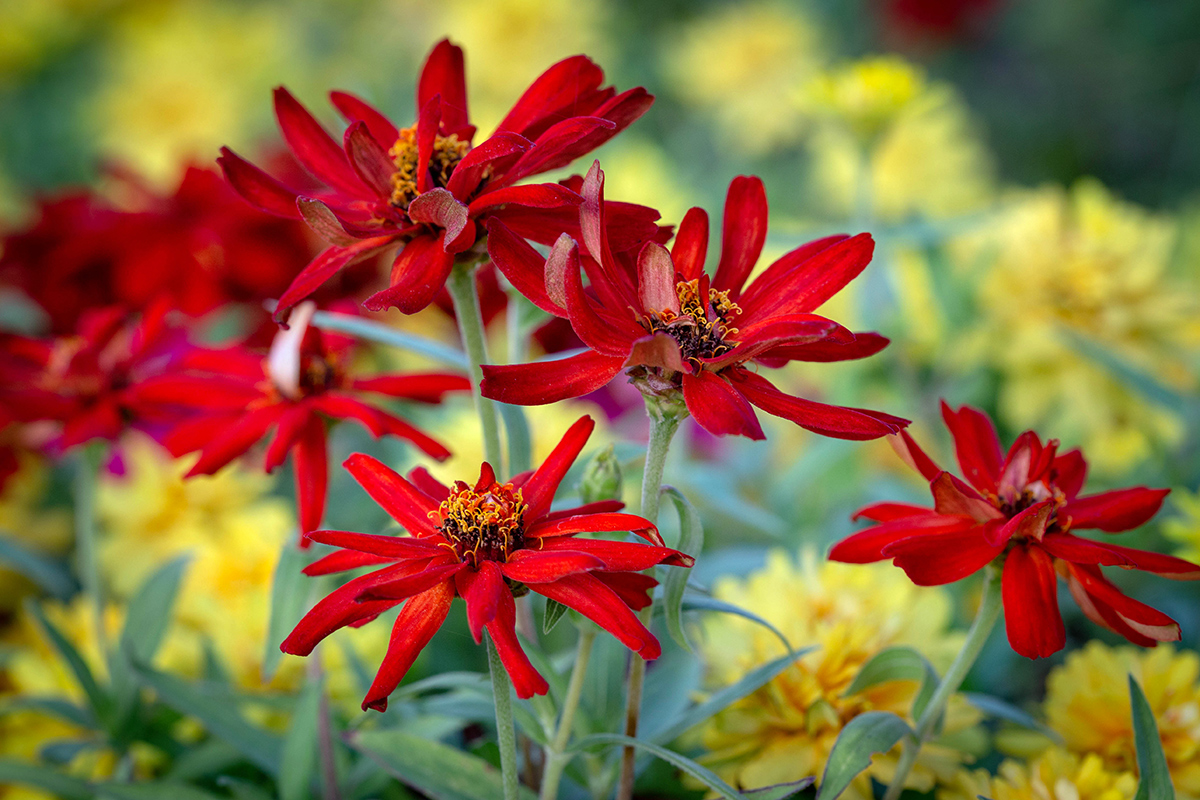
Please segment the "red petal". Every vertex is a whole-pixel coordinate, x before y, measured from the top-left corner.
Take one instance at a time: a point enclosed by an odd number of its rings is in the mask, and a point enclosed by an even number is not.
[[[297,193],[263,171],[243,159],[228,148],[221,148],[222,156],[217,159],[228,182],[240,196],[253,206],[265,212],[279,216],[294,219],[300,218],[296,205]]]
[[[581,198],[571,190],[553,183],[530,184],[500,188],[483,194],[471,202],[469,208],[472,216],[478,215],[485,210],[508,204],[532,208],[549,209],[578,206],[581,202]]]
[[[590,350],[571,357],[519,365],[484,365],[481,389],[484,396],[503,402],[518,405],[542,405],[587,394],[607,384],[623,369],[625,358],[606,356]]]
[[[465,601],[467,609],[468,626],[477,644],[481,643],[484,626],[492,622],[496,617],[503,595],[511,593],[506,585],[500,568],[496,563],[484,560],[480,564],[478,570],[468,568],[456,573],[455,582],[458,593]]]
[[[308,656],[318,643],[334,631],[362,619],[372,617],[395,605],[395,601],[376,601],[369,603],[356,602],[357,597],[364,590],[404,575],[415,574],[424,570],[426,565],[423,561],[390,566],[351,580],[322,599],[305,615],[281,645],[282,652],[302,656]]]
[[[429,497],[435,503],[439,503],[445,500],[450,494],[450,489],[435,478],[423,467],[417,467],[409,472],[408,479],[414,486]]]
[[[639,611],[651,605],[653,588],[658,585],[658,581],[651,576],[635,572],[598,572],[593,575],[617,595],[624,603],[635,611]]]
[[[1070,516],[1070,528],[1097,529],[1107,532],[1121,532],[1135,528],[1147,522],[1157,513],[1170,490],[1136,487],[1077,498],[1068,502],[1059,512],[1060,520]]]
[[[1078,564],[1132,567],[1132,563],[1128,559],[1106,545],[1066,533],[1054,532],[1042,538],[1040,545],[1055,558]]]
[[[273,318],[278,322],[285,320],[293,307],[312,293],[342,269],[376,254],[396,241],[392,235],[361,240],[352,245],[329,247],[310,262],[295,278],[280,298]]]
[[[1153,608],[1126,596],[1102,575],[1098,567],[1073,565],[1069,568],[1079,585],[1072,587],[1072,593],[1079,600],[1078,590],[1082,589],[1091,608],[1086,608],[1084,603],[1080,603],[1081,607],[1100,616],[1102,624],[1129,638],[1129,631],[1152,642],[1165,641],[1178,641],[1181,637],[1180,628],[1174,620]]]
[[[596,556],[584,552],[572,551],[543,551],[525,549],[513,553],[501,569],[505,577],[523,583],[535,584],[552,582],[573,574],[583,573],[605,568],[604,562]]]
[[[784,394],[772,385],[766,379],[740,368],[735,368],[727,373],[750,402],[767,412],[790,420],[804,428],[819,434],[836,438],[856,440],[872,439],[897,432],[898,425],[882,421],[865,410],[828,405]]]
[[[718,357],[700,359],[710,371],[718,371],[730,365],[743,363],[763,355],[768,355],[776,349],[785,346],[816,342],[826,339],[840,327],[832,321],[816,315],[788,315],[771,318],[763,323],[750,325],[739,333],[739,343],[728,352]]]
[[[634,338],[642,334],[643,330],[629,319],[627,326],[621,324],[610,315],[602,315],[593,306],[583,287],[577,247],[572,240],[566,250],[562,271],[566,307],[573,330],[587,346],[604,355],[616,357],[628,357]],[[548,260],[547,281],[550,288],[550,260]]]
[[[869,234],[863,233],[848,239],[835,237],[811,243],[783,257],[750,286],[748,291],[738,302],[745,318],[763,318],[776,314],[813,312],[860,274],[870,261],[874,250],[874,243]]]
[[[924,513],[907,516],[869,527],[850,536],[833,546],[829,553],[829,559],[846,563],[872,563],[886,558],[883,551],[888,545],[911,537],[950,533],[961,534],[978,526],[970,517],[949,517],[937,514],[928,509],[922,509]]]
[[[333,392],[327,392],[309,401],[311,404],[330,416],[340,419],[352,419],[361,423],[377,438],[393,436],[407,440],[428,455],[441,461],[449,457],[450,452],[443,444],[404,420],[382,410],[370,406],[354,398]]]
[[[1065,630],[1057,600],[1057,578],[1052,559],[1038,547],[1016,546],[1007,554],[1002,576],[1002,595],[1008,639],[1015,652],[1028,658],[1045,658],[1065,647]]]
[[[432,188],[431,174],[428,168],[440,126],[441,116],[441,96],[437,93],[419,105],[416,136],[418,154],[416,167],[417,177],[417,189],[420,194]]]
[[[702,428],[715,435],[742,435],[754,440],[763,440],[765,436],[753,408],[743,394],[728,381],[706,370],[702,370],[695,375],[684,373],[682,379],[683,396],[688,410]]]
[[[677,340],[661,330],[649,335],[635,339],[624,363],[625,367],[642,366],[657,368],[667,373],[686,372]]]
[[[387,698],[403,678],[420,652],[428,643],[444,621],[454,596],[453,581],[447,581],[408,600],[399,614],[393,627],[388,649],[377,675],[362,704],[363,711],[370,707],[383,712],[387,707]]]
[[[389,601],[395,603],[426,591],[444,581],[455,579],[466,570],[466,565],[456,561],[451,562],[436,561],[430,563],[426,568],[416,573],[397,577],[360,592],[356,602]]]
[[[375,393],[406,400],[432,404],[440,403],[448,392],[470,391],[470,380],[461,375],[440,373],[414,374],[382,375],[369,378],[361,378],[353,381],[352,388],[357,391]]]
[[[446,230],[443,239],[447,243],[455,241],[466,227],[469,215],[468,208],[445,188],[437,187],[421,194],[410,202],[407,212],[412,221],[432,224]]]
[[[308,538],[319,543],[361,552],[388,559],[422,559],[431,558],[447,553],[447,549],[439,544],[442,539],[438,536],[438,542],[428,539],[328,530],[317,530],[308,534]]]
[[[355,198],[364,196],[368,191],[352,170],[344,152],[334,140],[303,106],[284,87],[278,87],[274,92],[275,110],[280,128],[289,147],[296,158],[306,170],[329,186]]]
[[[311,414],[306,404],[289,404],[279,418],[275,434],[267,450],[264,460],[264,470],[269,473],[282,464],[288,453],[309,422]]]
[[[783,346],[772,350],[760,357],[762,361],[770,366],[782,366],[782,364],[768,363],[768,359],[776,359],[782,362],[793,361],[816,362],[835,362],[862,359],[876,354],[884,349],[890,342],[888,338],[872,332],[859,332],[854,334],[853,340],[844,342],[830,339],[809,343]]]
[[[630,609],[617,593],[591,574],[578,574],[550,583],[532,585],[533,590],[579,612],[609,632],[624,645],[649,661],[660,656],[661,648],[657,640]]]
[[[1087,471],[1087,465],[1080,450],[1076,449],[1057,456],[1053,463],[1055,474],[1053,481],[1064,493],[1069,501],[1075,499],[1085,482]]]
[[[564,318],[568,316],[564,304],[551,300],[546,289],[546,260],[530,245],[523,239],[517,236],[499,219],[493,218],[488,220],[488,252],[491,260],[517,290],[543,311]]]
[[[476,192],[485,176],[489,174],[500,174],[507,170],[506,162],[510,162],[530,148],[532,143],[517,134],[499,131],[477,146],[472,148],[456,166],[446,186],[451,193],[460,198],[469,198]]]
[[[212,474],[246,452],[265,435],[270,426],[274,424],[284,409],[279,404],[252,411],[235,420],[204,447],[198,460],[188,473],[187,477],[203,474]]]
[[[660,564],[672,566],[691,567],[694,563],[693,557],[674,549],[648,544],[616,541],[575,538],[548,538],[541,541],[542,552],[567,551],[590,554],[602,562],[605,569],[619,571],[641,571]]]
[[[1125,566],[1175,580],[1193,580],[1200,579],[1200,565],[1168,555],[1105,543],[1100,546],[1111,552],[1124,561]]]
[[[417,108],[422,109],[436,94],[441,96],[441,123],[449,133],[458,133],[461,139],[469,140],[475,131],[469,120],[464,65],[463,50],[444,39],[437,43],[426,60],[419,80],[417,92]]]
[[[993,423],[983,412],[968,406],[962,406],[956,413],[943,401],[941,405],[943,418],[955,441],[957,457],[964,476],[973,486],[983,492],[995,493],[1001,470],[1003,451]]]
[[[911,467],[916,470],[927,480],[932,481],[942,472],[941,468],[924,452],[907,431],[903,430],[896,435],[889,436],[888,440],[894,451]]]
[[[597,99],[597,90],[604,78],[603,71],[586,56],[573,56],[553,65],[533,82],[498,126],[497,130],[509,130],[529,136],[531,128],[536,133],[544,120],[575,116],[590,109],[580,112],[577,107],[579,103]]]
[[[373,295],[363,302],[364,307],[377,312],[393,307],[406,314],[414,314],[428,306],[443,287],[454,264],[454,255],[446,252],[443,245],[445,235],[444,231],[436,237],[425,235],[412,239],[399,253],[392,267],[390,287]]]
[[[376,109],[360,98],[350,93],[339,91],[334,91],[329,94],[332,103],[349,123],[354,123],[360,121],[364,122],[371,134],[378,143],[389,147],[399,138],[399,133],[395,125]]]
[[[299,510],[299,519],[302,535],[319,528],[325,508],[328,474],[328,468],[325,425],[321,419],[310,415],[293,448],[293,465]]]
[[[850,519],[854,520],[865,519],[880,522],[887,522],[931,513],[929,508],[907,504],[887,502],[882,502],[867,506],[856,512]]]
[[[738,176],[730,183],[725,202],[720,260],[712,284],[714,289],[731,291],[735,299],[740,293],[760,255],[766,238],[768,219],[768,204],[762,181],[756,177]]]
[[[1001,519],[1005,516],[990,503],[985,500],[972,489],[949,473],[943,471],[931,483],[931,489],[935,502],[935,508],[940,514],[970,516],[978,522],[985,522],[996,519]]]
[[[572,535],[580,533],[609,532],[629,532],[634,533],[650,541],[661,542],[656,526],[640,516],[626,513],[582,513],[582,507],[557,514],[554,519],[545,517],[534,522],[526,529],[525,538],[534,539]],[[567,512],[570,516],[561,516]]]
[[[709,233],[708,214],[701,208],[696,207],[688,210],[679,226],[671,252],[671,258],[676,268],[685,280],[697,280],[703,272],[707,253]]]
[[[676,314],[680,313],[680,304],[676,289],[675,268],[670,253],[660,245],[648,241],[642,248],[637,260],[639,298],[643,309],[649,312],[671,311]]]
[[[503,665],[512,680],[515,692],[519,698],[526,699],[536,694],[546,694],[549,689],[547,682],[532,666],[520,645],[515,629],[515,603],[510,592],[505,591],[501,595],[495,620],[487,625],[487,629]]]
[[[959,533],[929,534],[912,537],[895,542],[882,548],[883,555],[892,558],[895,565],[903,569],[913,582],[922,586],[948,584],[973,574],[988,564],[1004,551],[1004,545],[994,546],[988,543],[977,529]]]
[[[568,430],[546,459],[522,487],[523,496],[527,506],[527,519],[536,520],[548,512],[559,485],[587,442],[595,426],[594,420],[589,416],[585,415],[575,422]]]
[[[437,505],[426,495],[398,474],[370,456],[356,452],[346,459],[344,466],[369,495],[394,519],[411,533],[418,536],[437,535],[438,531],[429,518],[428,513],[437,509]]]
[[[344,134],[344,148],[351,165],[361,181],[382,199],[390,199],[393,189],[392,177],[396,168],[383,145],[375,140],[365,123],[359,122],[351,125]]]
[[[393,559],[353,550],[341,549],[327,555],[308,565],[302,570],[303,574],[310,576],[318,576],[359,569],[363,567],[389,563]]]
[[[1041,541],[1045,534],[1050,514],[1054,511],[1053,500],[1045,500],[1026,508],[1001,525],[985,526],[984,535],[990,544],[1004,544],[1013,538],[1033,542]]]

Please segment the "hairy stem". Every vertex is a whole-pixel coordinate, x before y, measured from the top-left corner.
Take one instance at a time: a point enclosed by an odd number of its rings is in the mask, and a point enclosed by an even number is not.
[[[105,623],[105,600],[98,554],[98,534],[95,516],[95,504],[98,472],[104,460],[105,449],[103,445],[88,444],[83,449],[78,460],[73,489],[75,533],[76,538],[77,568],[84,593],[92,602],[97,641],[101,653],[107,653],[107,633]]]
[[[664,466],[670,443],[682,420],[681,416],[664,410],[660,405],[648,399],[647,408],[650,419],[650,436],[643,474],[641,498],[641,515],[653,523],[657,520]],[[646,666],[645,660],[631,655],[627,686],[625,726],[624,734],[636,738],[639,721]],[[622,754],[617,800],[631,800],[635,775],[635,748],[624,747]],[[643,624],[649,624],[653,613],[652,603],[638,613]]]
[[[961,686],[967,674],[977,659],[997,621],[1002,607],[1001,572],[995,565],[989,565],[986,569],[981,603],[962,648],[949,669],[940,681],[936,690],[917,723],[914,737],[905,740],[893,779],[884,796],[884,800],[897,800],[924,744],[933,736],[938,720],[942,718],[951,697]]]
[[[547,751],[545,770],[539,798],[543,800],[556,800],[561,777],[569,759],[564,752],[569,742],[575,715],[581,696],[589,660],[597,629],[589,623],[584,623],[580,628],[575,659],[555,736]]]
[[[517,800],[518,796],[519,778],[516,755],[512,689],[510,680],[494,644],[488,635],[487,640],[487,651],[494,697],[497,731],[504,791],[504,800]]]
[[[493,401],[482,396],[480,389],[482,374],[481,365],[488,362],[484,325],[474,280],[475,262],[461,262],[455,264],[447,281],[446,287],[452,299],[464,350],[469,361],[469,376],[476,408],[479,415],[482,429],[485,458],[499,472],[503,472],[502,455],[496,409]]]

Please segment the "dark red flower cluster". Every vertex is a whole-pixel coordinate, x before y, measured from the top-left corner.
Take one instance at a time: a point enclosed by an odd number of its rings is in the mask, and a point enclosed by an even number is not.
[[[445,620],[454,597],[464,598],[469,628],[478,644],[487,630],[520,698],[546,693],[549,685],[528,660],[516,636],[514,595],[530,590],[574,609],[610,632],[627,647],[649,661],[660,656],[660,644],[633,612],[648,605],[656,580],[640,572],[658,564],[691,567],[692,557],[664,546],[655,526],[643,517],[620,512],[621,502],[605,501],[554,512],[549,509],[559,485],[589,439],[595,423],[586,415],[574,424],[538,469],[501,484],[487,462],[474,485],[459,481],[447,488],[421,468],[410,473],[407,480],[368,455],[354,454],[344,464],[359,483],[411,536],[401,537],[323,530],[310,534],[313,540],[341,548],[308,566],[306,574],[319,575],[371,566],[377,569],[347,582],[313,607],[281,646],[285,652],[307,656],[320,641],[339,628],[363,624],[404,602],[393,626],[389,648],[361,707],[386,710],[388,697]],[[647,544],[576,538],[583,532],[632,532],[647,540]]]
[[[349,124],[339,144],[285,88],[275,90],[275,108],[281,131],[295,158],[324,188],[309,193],[290,188],[225,148],[220,162],[231,184],[254,206],[280,216],[305,220],[332,245],[303,270],[280,299],[277,319],[346,266],[402,242],[403,246],[392,267],[389,287],[365,301],[372,311],[393,307],[412,314],[429,305],[443,287],[456,257],[475,247],[484,234],[485,219],[505,219],[529,238],[549,244],[558,234],[554,215],[541,213],[578,206],[580,196],[561,184],[519,184],[522,180],[564,166],[607,141],[642,115],[654,99],[640,87],[619,94],[611,87],[603,87],[604,72],[589,59],[578,55],[555,64],[531,85],[488,139],[476,145],[468,111],[462,50],[443,39],[433,50],[422,69],[416,92],[417,121],[402,130],[362,99],[344,92],[331,92],[331,101]]]
[[[1004,452],[992,422],[984,413],[966,406],[955,412],[943,402],[942,414],[952,435],[965,482],[938,467],[905,431],[894,442],[901,456],[930,482],[934,508],[884,502],[863,508],[855,516],[878,523],[839,542],[829,553],[832,560],[863,564],[889,558],[920,586],[955,582],[994,562],[1003,564],[1002,593],[1009,641],[1016,652],[1031,658],[1048,656],[1065,647],[1065,631],[1058,606],[1057,579],[1062,577],[1082,611],[1093,621],[1141,646],[1180,639],[1179,624],[1162,613],[1126,596],[1102,574],[1101,565],[1146,571],[1177,580],[1200,579],[1200,566],[1173,557],[1079,537],[1073,531],[1091,528],[1114,534],[1142,526],[1157,512],[1169,490],[1140,487],[1080,496],[1088,468],[1079,449],[1059,454],[1057,439],[1043,443],[1036,433],[1027,430]]]

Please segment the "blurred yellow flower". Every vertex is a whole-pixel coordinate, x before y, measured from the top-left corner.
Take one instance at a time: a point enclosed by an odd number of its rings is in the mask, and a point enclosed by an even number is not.
[[[1175,277],[1168,269],[1177,229],[1171,220],[1120,201],[1097,182],[1087,179],[1068,191],[1053,187],[1016,193],[990,224],[963,238],[952,249],[965,277],[978,285],[979,320],[960,355],[992,365],[1002,373],[999,408],[1007,423],[1016,428],[1035,427],[1086,449],[1090,462],[1100,473],[1126,467],[1147,456],[1157,446],[1171,445],[1181,436],[1181,422],[1171,413],[1146,401],[1136,390],[1078,349],[1081,339],[1179,390],[1196,387],[1196,378],[1189,361],[1200,341],[1200,294],[1194,284]]]
[[[1047,691],[1044,708],[1048,725],[1063,737],[1066,747],[1077,754],[1097,754],[1110,771],[1136,770],[1136,752],[1133,735],[1127,675],[1131,674],[1140,683],[1155,717],[1175,787],[1181,798],[1200,797],[1200,655],[1163,645],[1149,651],[1129,647],[1110,647],[1094,640],[1082,649],[1068,655],[1063,665],[1052,670],[1047,679]]]
[[[48,468],[39,458],[25,452],[19,456],[20,469],[9,478],[0,497],[0,535],[13,537],[20,546],[41,554],[62,555],[70,545],[72,536],[70,511],[62,508],[45,508],[44,503],[48,478]],[[17,573],[0,566],[0,610],[10,610],[34,588],[32,583]]]
[[[896,56],[872,56],[819,74],[801,89],[800,105],[812,114],[831,118],[843,124],[863,142],[869,142],[881,133],[898,115],[927,90],[925,75],[918,67]]]
[[[795,647],[818,646],[815,650],[758,691],[711,719],[699,731],[708,754],[702,760],[736,788],[755,788],[820,775],[840,729],[853,717],[870,710],[887,710],[907,717],[918,685],[914,681],[892,681],[849,696],[843,694],[866,661],[888,645],[907,645],[919,649],[941,670],[950,663],[963,637],[948,630],[952,619],[950,598],[942,589],[916,587],[890,565],[861,566],[819,562],[811,551],[798,564],[782,550],[770,553],[765,568],[745,578],[721,578],[714,587],[715,597],[755,613],[777,626]],[[763,627],[731,615],[712,615],[703,622],[701,652],[710,686],[717,688],[734,683],[751,670],[786,652],[779,640]],[[941,741],[926,746],[906,786],[928,792],[937,783],[950,779],[961,766],[963,754]],[[872,798],[867,774],[885,782],[894,774],[896,752],[876,757],[871,769],[854,783],[843,797],[852,800]],[[964,734],[980,720],[980,714],[956,698],[948,713],[947,735]]]
[[[816,72],[822,62],[821,31],[796,6],[770,1],[724,6],[686,25],[664,50],[662,58],[663,71],[671,86],[685,101],[713,115],[722,137],[741,151],[757,154],[796,140],[801,116],[789,99],[800,85]]]
[[[1180,514],[1167,519],[1163,524],[1163,533],[1167,538],[1181,545],[1174,553],[1178,557],[1195,562],[1200,562],[1200,492],[1191,492],[1175,489],[1170,496],[1170,503]]]
[[[1003,762],[994,776],[983,770],[961,772],[951,786],[937,792],[937,800],[975,800],[980,796],[992,800],[1131,800],[1137,791],[1137,778],[1129,771],[1114,772],[1108,769],[1097,755],[1091,754],[1081,757],[1058,748],[1052,748],[1028,765],[1012,760]]]

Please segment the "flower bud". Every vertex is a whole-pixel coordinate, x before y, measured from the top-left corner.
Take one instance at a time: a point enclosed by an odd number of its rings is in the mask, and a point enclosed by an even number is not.
[[[579,492],[583,503],[589,503],[620,498],[622,490],[622,477],[620,464],[614,452],[614,447],[612,445],[595,455],[586,465],[580,483]]]

